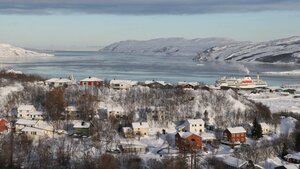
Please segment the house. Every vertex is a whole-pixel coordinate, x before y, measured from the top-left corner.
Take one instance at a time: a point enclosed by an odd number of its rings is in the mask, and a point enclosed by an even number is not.
[[[46,122],[42,120],[37,121],[33,126],[25,126],[25,127],[21,129],[21,132],[29,136],[44,136],[42,137],[46,136],[49,137],[53,135],[55,131],[54,130],[53,126]]]
[[[37,120],[42,120],[43,118],[43,112],[36,111],[35,107],[32,105],[22,105],[18,107],[17,112],[17,117],[20,118],[26,119]]]
[[[161,88],[159,89],[166,88],[171,88],[172,86],[173,85],[164,81],[160,81],[152,80],[148,81],[150,80],[146,81],[145,80],[144,85],[149,87],[152,88]]]
[[[119,147],[122,152],[124,153],[139,154],[145,154],[148,150],[146,145],[138,144],[121,144]]]
[[[204,143],[211,144],[215,141],[216,141],[216,136],[212,133],[203,133],[199,136],[201,136],[203,144]]]
[[[185,90],[194,90],[198,88],[199,87],[199,83],[197,82],[188,82],[184,81],[182,82],[178,82],[178,83],[177,87],[182,89]]]
[[[123,108],[120,106],[116,106],[111,108],[107,111],[107,117],[109,118],[113,117],[118,118],[124,116],[125,113]]]
[[[76,106],[67,106],[65,109],[65,114],[68,120],[69,119],[75,119],[79,118],[80,114],[79,116],[79,111]]]
[[[265,135],[270,133],[270,129],[269,125],[263,122],[261,123],[260,123],[262,130],[262,134]]]
[[[227,128],[223,133],[224,140],[229,142],[232,143],[245,143],[246,141],[246,130],[242,127],[229,127],[231,128]]]
[[[170,121],[167,117],[166,108],[164,107],[157,107],[151,106],[149,107],[148,107],[144,110],[147,117],[147,120],[150,126],[157,127],[157,126],[161,127],[162,126],[166,126],[168,125]]]
[[[133,131],[135,135],[140,136],[148,136],[149,134],[149,126],[147,122],[133,122],[132,125]]]
[[[34,127],[34,126],[37,122],[37,120],[23,119],[18,119],[16,122],[15,126],[16,132],[21,132],[22,129],[26,127]]]
[[[288,154],[285,156],[284,157],[285,160],[291,163],[293,163],[300,164],[300,152],[296,152],[298,153]]]
[[[180,151],[186,151],[197,150],[201,150],[202,148],[202,137],[196,134],[194,134],[190,132],[178,132],[175,136],[175,143],[176,147],[178,147]]]
[[[87,77],[89,78],[82,79],[79,84],[82,86],[86,86],[86,87],[90,86],[99,87],[103,86],[104,82],[103,80],[95,77]]]
[[[74,84],[76,84],[76,80],[71,76],[70,78],[52,78],[45,81],[45,84],[51,87],[65,87],[70,86]]]
[[[200,134],[204,132],[205,132],[205,125],[204,127],[205,122],[201,119],[187,119],[183,124],[177,127],[176,127],[178,131],[186,131],[191,132],[196,134]]]
[[[122,133],[125,138],[134,138],[134,133],[132,128],[130,127],[122,127]]]
[[[217,159],[224,163],[225,167],[225,168],[234,169],[246,169],[248,164],[248,162],[244,160],[233,157],[229,155],[224,155],[226,156],[217,156]]]
[[[89,136],[90,132],[90,124],[91,126],[90,122],[80,121],[78,121],[78,122],[74,124],[73,129],[74,129],[74,133],[73,133],[74,135],[83,136]]]
[[[137,81],[127,80],[111,80],[110,83],[110,87],[113,89],[128,89],[133,87],[137,85],[138,83]]]
[[[0,133],[4,133],[8,131],[8,128],[9,124],[7,120],[5,119],[0,119]]]

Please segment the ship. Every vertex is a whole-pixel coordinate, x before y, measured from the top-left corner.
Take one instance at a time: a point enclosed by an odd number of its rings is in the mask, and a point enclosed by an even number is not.
[[[259,75],[258,74],[256,79],[252,79],[250,75],[245,75],[244,78],[228,77],[224,77],[216,81],[216,86],[218,86],[222,89],[243,89],[245,90],[250,89],[263,88],[267,88],[268,86],[267,82],[260,79]]]

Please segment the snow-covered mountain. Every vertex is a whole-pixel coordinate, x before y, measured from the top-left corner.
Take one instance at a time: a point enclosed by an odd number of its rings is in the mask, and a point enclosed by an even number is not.
[[[122,53],[138,55],[149,55],[153,56],[157,55],[164,56],[196,56],[198,52],[213,47],[222,45],[226,45],[236,43],[236,41],[230,39],[220,38],[201,38],[195,39],[173,38],[160,38],[156,39],[142,41],[130,40],[114,43],[105,47],[99,50],[101,52],[105,52]]]
[[[40,53],[28,50],[26,50],[22,48],[17,47],[7,44],[0,44],[0,59],[22,59],[39,58],[44,58],[53,56],[54,55],[44,53]]]
[[[282,39],[265,42],[256,43],[250,42],[242,42],[226,45],[215,47],[209,48],[206,50],[198,53],[197,59],[201,61],[213,60],[226,61],[254,62],[277,63],[300,63],[300,37],[290,37],[288,38]]]

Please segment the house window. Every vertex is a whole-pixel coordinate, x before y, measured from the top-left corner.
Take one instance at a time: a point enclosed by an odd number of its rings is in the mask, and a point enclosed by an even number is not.
[[[199,132],[202,132],[202,129],[200,129]]]
[[[146,133],[143,134],[146,135]]]
[[[202,126],[202,124],[199,125]]]

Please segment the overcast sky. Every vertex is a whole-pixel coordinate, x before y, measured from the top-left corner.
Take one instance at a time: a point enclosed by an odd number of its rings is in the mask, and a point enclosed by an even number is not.
[[[300,0],[12,0],[0,0],[0,43],[10,43],[14,45],[25,47],[47,49],[79,48],[86,49],[97,48],[119,40],[135,39],[140,40],[164,37],[181,37],[190,38],[213,37],[225,37],[238,40],[259,41],[263,41],[291,36],[300,36]]]

